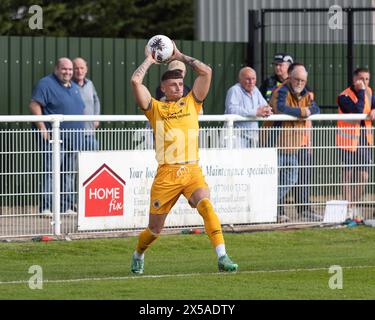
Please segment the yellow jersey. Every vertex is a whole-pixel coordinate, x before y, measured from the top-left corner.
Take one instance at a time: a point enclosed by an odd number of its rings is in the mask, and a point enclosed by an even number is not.
[[[181,164],[191,162],[198,161],[198,136],[199,132],[198,115],[202,108],[202,102],[197,101],[194,97],[191,90],[186,96],[181,98],[177,101],[160,101],[152,98],[150,108],[142,111],[149,120],[154,133],[155,143],[156,159],[159,164]]]

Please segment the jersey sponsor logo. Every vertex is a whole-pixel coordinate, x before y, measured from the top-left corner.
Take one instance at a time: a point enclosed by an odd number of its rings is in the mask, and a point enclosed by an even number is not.
[[[172,112],[166,115],[162,115],[162,119],[164,120],[179,119],[185,117],[187,117],[191,115],[191,113],[184,113],[182,109],[175,112]]]

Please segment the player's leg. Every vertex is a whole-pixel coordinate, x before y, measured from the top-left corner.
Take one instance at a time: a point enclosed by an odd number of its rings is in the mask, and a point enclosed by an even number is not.
[[[218,263],[219,271],[237,271],[238,265],[232,262],[228,256],[226,252],[225,243],[222,231],[221,224],[217,215],[209,198],[210,197],[209,188],[199,188],[193,192],[189,198],[189,203],[192,207],[196,207],[199,213],[202,217],[204,221],[205,230],[210,240],[212,245],[215,249],[216,253],[218,257]]]
[[[181,187],[180,187],[174,183],[174,177],[173,170],[169,167],[159,167],[151,189],[150,210],[148,227],[140,233],[136,248],[133,254],[131,266],[131,271],[138,274],[143,273],[144,267],[144,253],[147,249],[159,236],[164,226],[167,215],[178,199],[181,193]]]
[[[149,213],[149,222],[148,227],[139,234],[137,245],[132,257],[131,270],[134,273],[142,274],[144,270],[144,253],[147,249],[159,236],[164,226],[165,220],[168,214],[155,214]]]

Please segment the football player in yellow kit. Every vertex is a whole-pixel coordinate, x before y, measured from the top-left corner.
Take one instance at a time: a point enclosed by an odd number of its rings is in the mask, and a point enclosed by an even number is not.
[[[151,243],[157,239],[162,230],[167,216],[181,194],[185,196],[191,206],[197,209],[204,221],[205,230],[217,254],[219,271],[236,271],[238,267],[227,255],[220,222],[209,198],[210,194],[209,189],[198,163],[198,114],[209,91],[212,73],[211,68],[197,59],[188,56],[179,51],[174,43],[174,53],[170,60],[178,60],[190,66],[197,75],[192,90],[183,98],[183,76],[180,70],[169,70],[162,75],[161,88],[166,97],[166,101],[159,101],[151,97],[150,92],[142,82],[147,71],[152,65],[157,63],[147,51],[145,60],[136,70],[132,76],[131,81],[132,89],[137,103],[150,122],[155,138],[155,148],[158,167],[151,190],[150,210],[148,227],[140,233],[135,251],[132,256],[131,271],[137,274],[142,274],[144,270],[144,253]]]

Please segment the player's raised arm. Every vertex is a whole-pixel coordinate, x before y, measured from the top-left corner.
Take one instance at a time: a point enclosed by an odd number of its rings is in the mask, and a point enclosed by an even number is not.
[[[146,49],[146,58],[142,64],[136,69],[131,78],[131,82],[133,93],[135,97],[137,103],[141,109],[146,110],[148,109],[151,102],[151,95],[147,87],[143,85],[143,80],[146,73],[152,64],[156,63],[154,59],[152,58],[151,54],[147,53]]]
[[[209,91],[212,74],[212,71],[210,67],[202,62],[192,57],[186,55],[180,52],[174,43],[175,48],[174,49],[174,54],[170,60],[178,60],[183,62],[191,67],[198,75],[194,83],[192,90],[194,95],[197,100],[203,101],[206,97]]]

